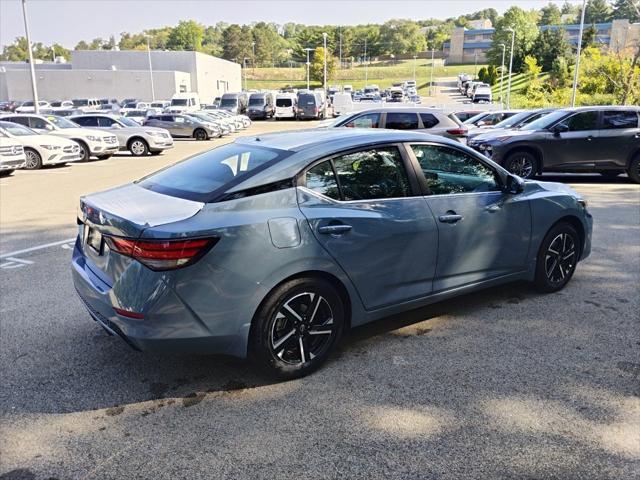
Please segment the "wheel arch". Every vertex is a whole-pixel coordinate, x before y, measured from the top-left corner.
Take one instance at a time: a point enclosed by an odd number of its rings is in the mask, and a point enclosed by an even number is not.
[[[550,226],[547,232],[551,231],[553,228],[562,223],[568,224],[574,228],[577,232],[580,238],[580,253],[578,257],[579,258],[581,257],[585,247],[586,235],[585,229],[583,223],[577,216],[569,214],[564,216],[560,218],[554,223]]]
[[[129,149],[133,141],[138,140],[143,141],[147,146],[148,147],[149,146],[149,142],[143,137],[139,135],[134,135],[128,139],[127,142],[127,148]]]

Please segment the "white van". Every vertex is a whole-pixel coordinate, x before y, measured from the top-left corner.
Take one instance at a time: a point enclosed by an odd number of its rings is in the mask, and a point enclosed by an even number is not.
[[[333,100],[333,116],[336,117],[345,114],[351,113],[354,108],[354,103],[352,99],[351,93],[346,92],[344,93],[335,93]]]
[[[296,94],[292,93],[281,93],[276,95],[276,99],[275,103],[276,105],[274,118],[277,120],[284,118],[296,119],[297,98]]]
[[[176,113],[195,112],[200,110],[200,102],[198,94],[191,92],[185,93],[177,93],[172,96],[171,102],[170,106],[166,109],[168,113]]]

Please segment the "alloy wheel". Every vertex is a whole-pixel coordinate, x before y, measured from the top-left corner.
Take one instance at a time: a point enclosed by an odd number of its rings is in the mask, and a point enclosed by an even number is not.
[[[139,156],[143,155],[145,153],[146,147],[141,140],[137,140],[131,143],[131,150],[134,155]]]
[[[285,301],[276,313],[271,326],[270,345],[273,354],[282,361],[291,365],[301,365],[324,353],[330,346],[336,331],[331,307],[325,298],[316,292],[303,292]]]
[[[534,167],[532,161],[526,156],[518,156],[510,161],[509,166],[509,171],[514,174],[519,176],[522,178],[528,178],[532,175]]]
[[[26,159],[26,163],[25,167],[28,169],[35,169],[39,168],[40,164],[40,160],[38,154],[35,152],[30,150],[26,150],[25,153]]]
[[[575,241],[573,237],[566,233],[561,233],[555,237],[549,245],[545,254],[545,273],[549,281],[554,284],[559,284],[565,281],[565,279],[571,275],[576,264],[577,256]]]

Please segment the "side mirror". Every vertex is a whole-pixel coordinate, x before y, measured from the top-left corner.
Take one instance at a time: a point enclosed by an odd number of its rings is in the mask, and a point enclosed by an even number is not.
[[[117,123],[113,123],[111,127],[113,129],[121,129],[122,127],[121,125]]]
[[[556,125],[555,125],[552,130],[552,132],[556,135],[560,135],[558,134],[564,133],[569,131],[569,127],[565,124],[561,123]]]
[[[482,121],[478,121],[476,124],[477,127],[481,127],[487,124],[485,123],[487,122],[480,120]]]
[[[505,185],[503,189],[504,193],[511,194],[518,194],[523,192],[525,183],[523,179],[513,174],[509,174],[506,179]]]

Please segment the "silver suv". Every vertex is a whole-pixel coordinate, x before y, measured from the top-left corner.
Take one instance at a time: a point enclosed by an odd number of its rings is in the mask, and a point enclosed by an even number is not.
[[[84,127],[93,128],[103,130],[108,130],[117,136],[120,150],[129,150],[133,156],[144,156],[148,154],[159,155],[162,151],[173,148],[173,140],[168,130],[162,128],[148,127],[143,126],[129,118],[123,116],[108,114],[84,114],[70,117],[70,120]]]
[[[439,110],[425,107],[390,107],[388,108],[377,108],[365,110],[342,116],[323,126],[329,128],[339,127],[356,128],[383,128],[387,129],[420,131],[449,138],[463,143],[468,132],[467,128],[452,114],[447,114]]]
[[[195,117],[185,114],[166,113],[159,115],[152,115],[148,116],[144,123],[144,127],[157,127],[167,129],[173,138],[193,138],[197,140],[207,140],[211,138],[216,138],[222,135],[221,129],[212,122],[207,122]]]

